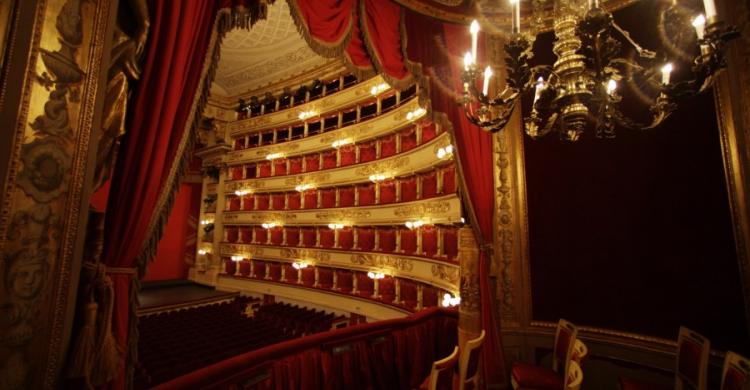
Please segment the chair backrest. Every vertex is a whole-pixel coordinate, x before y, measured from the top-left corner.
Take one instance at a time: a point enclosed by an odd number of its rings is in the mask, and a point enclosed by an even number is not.
[[[675,390],[681,390],[685,389],[706,390],[707,388],[706,380],[707,372],[708,359],[710,348],[710,341],[703,336],[685,327],[680,327],[678,338],[676,370],[675,371]]]
[[[464,390],[479,389],[479,383],[481,356],[482,347],[485,337],[485,332],[483,329],[477,338],[467,341],[464,351],[461,352],[459,368],[459,390]]]
[[[459,359],[459,355],[458,353],[459,349],[457,345],[451,354],[445,358],[434,362],[432,368],[429,379],[428,390],[452,390],[454,371],[455,373],[455,367]]]
[[[560,319],[557,326],[554,344],[552,366],[553,370],[563,377],[569,370],[569,363],[572,357],[577,337],[577,327],[571,323],[563,319]]]
[[[570,360],[577,362],[579,366],[583,366],[583,362],[585,361],[588,356],[589,351],[587,347],[581,340],[577,338],[574,344],[573,353]]]
[[[581,367],[577,361],[571,360],[569,366],[569,370],[567,375],[566,380],[565,390],[579,390],[582,384],[583,378],[583,373]]]
[[[750,360],[742,356],[731,351],[727,351],[725,359],[722,374],[721,390],[747,390],[750,386]]]

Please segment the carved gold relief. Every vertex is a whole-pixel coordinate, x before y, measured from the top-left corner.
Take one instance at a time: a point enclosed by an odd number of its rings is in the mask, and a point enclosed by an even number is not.
[[[337,210],[333,211],[329,211],[319,212],[315,214],[316,219],[325,221],[330,220],[347,220],[369,218],[372,214],[368,211],[344,210]]]
[[[309,249],[282,248],[281,253],[282,257],[289,259],[314,260],[319,263],[330,263],[330,255],[329,253],[317,250]]]
[[[404,258],[385,255],[367,254],[353,254],[350,259],[352,264],[377,268],[389,268],[395,270],[409,272],[413,270],[413,264],[411,260]]]
[[[384,161],[366,165],[359,168],[355,170],[355,175],[360,176],[367,176],[380,173],[394,171],[404,167],[410,163],[409,157],[403,156],[393,159]]]
[[[451,207],[449,202],[430,202],[428,203],[424,203],[401,207],[394,208],[394,215],[398,217],[408,218],[417,217],[429,217],[433,215],[444,213],[449,211]]]
[[[251,182],[243,181],[226,181],[225,184],[225,190],[228,192],[232,192],[236,190],[252,190],[261,189],[265,187],[265,183],[262,181],[255,181]]]
[[[444,265],[433,264],[431,268],[432,274],[435,277],[442,280],[455,285],[458,285],[459,277],[459,268],[450,266]]]
[[[253,213],[250,218],[254,221],[285,221],[296,220],[297,215],[293,213],[274,212],[270,213]],[[226,215],[225,218],[230,215]]]
[[[330,180],[330,173],[318,173],[316,174],[310,174],[298,175],[294,177],[287,178],[285,181],[285,185],[293,185],[315,183],[321,183]]]
[[[255,256],[263,256],[263,248],[253,245],[231,244],[222,244],[220,248],[220,252],[222,255],[226,255],[243,254]]]
[[[266,147],[258,149],[255,153],[258,156],[265,156],[269,154],[276,153],[280,153],[284,154],[289,153],[298,149],[299,149],[300,145],[299,143],[291,143],[287,144],[283,144]]]

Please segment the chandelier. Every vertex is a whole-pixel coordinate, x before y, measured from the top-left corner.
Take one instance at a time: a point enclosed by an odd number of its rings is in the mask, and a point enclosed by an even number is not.
[[[739,36],[738,28],[726,24],[718,19],[713,0],[703,0],[705,15],[688,12],[674,1],[661,12],[659,22],[666,32],[690,32],[698,54],[693,59],[687,79],[674,81],[671,73],[676,68],[669,55],[644,49],[624,30],[616,23],[611,13],[600,7],[598,0],[555,0],[555,15],[553,23],[555,38],[552,50],[557,59],[552,65],[531,67],[533,36],[521,33],[519,0],[510,0],[513,8],[512,34],[505,46],[507,75],[505,88],[492,98],[489,93],[489,82],[493,72],[489,66],[480,72],[476,62],[479,25],[475,20],[471,25],[472,49],[464,55],[463,88],[463,106],[467,119],[486,131],[497,132],[506,126],[521,96],[533,93],[533,105],[529,114],[523,118],[524,130],[531,137],[535,139],[555,131],[565,140],[576,141],[590,127],[599,138],[614,138],[616,127],[631,129],[648,129],[656,127],[675,110],[680,101],[705,91],[712,85],[718,72],[726,66],[725,55],[727,43]],[[640,123],[623,113],[619,106],[623,98],[618,91],[618,84],[636,80],[647,80],[654,85],[657,93],[649,102],[650,122]],[[621,57],[623,44],[633,49],[636,54],[629,58]],[[481,91],[476,87],[481,76],[483,80]]]

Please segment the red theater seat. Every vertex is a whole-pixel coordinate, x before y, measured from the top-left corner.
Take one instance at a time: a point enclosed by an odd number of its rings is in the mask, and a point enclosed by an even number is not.
[[[746,390],[750,384],[750,360],[738,354],[728,350],[726,354],[723,369],[722,380],[720,390]]]
[[[533,365],[522,362],[517,362],[513,364],[511,372],[512,380],[513,389],[525,388],[546,389],[552,390],[563,388],[563,379],[568,369],[573,354],[575,341],[577,336],[577,327],[564,319],[560,319],[557,326],[553,352],[552,369]]]

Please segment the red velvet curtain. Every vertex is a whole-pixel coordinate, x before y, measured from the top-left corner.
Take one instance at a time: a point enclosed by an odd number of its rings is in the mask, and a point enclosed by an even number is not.
[[[479,259],[482,326],[487,332],[483,352],[483,362],[485,382],[488,386],[506,383],[506,373],[497,322],[494,315],[493,299],[490,287],[489,263],[490,257],[487,252],[489,245],[493,240],[492,211],[494,207],[492,160],[492,140],[490,134],[482,131],[467,121],[459,105],[456,104],[456,96],[445,91],[461,91],[460,65],[462,53],[466,50],[470,37],[466,26],[438,22],[434,19],[406,9],[403,14],[407,44],[405,50],[411,70],[428,78],[431,105],[432,111],[445,114],[453,129],[461,169],[476,225],[481,234],[480,241],[484,244]]]
[[[111,180],[112,190],[108,201],[103,262],[109,267],[115,295],[113,326],[116,339],[123,351],[128,351],[129,367],[134,359],[134,340],[129,340],[129,333],[135,326],[135,320],[131,321],[131,304],[135,299],[132,274],[116,272],[115,268],[138,268],[138,277],[142,276],[146,262],[151,257],[159,239],[163,216],[168,214],[178,175],[186,163],[185,155],[191,145],[192,135],[185,130],[192,128],[193,109],[202,107],[210,80],[205,80],[204,61],[213,54],[211,43],[214,26],[221,25],[217,21],[218,11],[223,8],[236,10],[244,16],[222,19],[225,30],[235,23],[248,25],[265,15],[266,4],[255,0],[202,0],[169,2],[153,0],[148,2],[151,23],[141,78],[130,101],[127,133],[120,149],[117,164]],[[125,361],[113,386],[117,388],[125,388]]]

